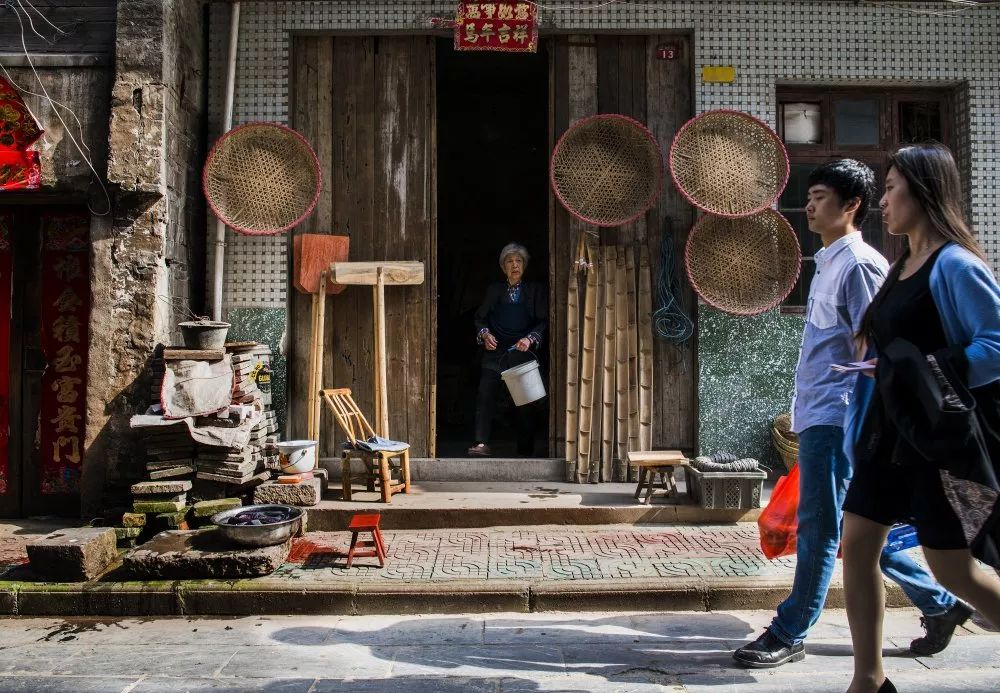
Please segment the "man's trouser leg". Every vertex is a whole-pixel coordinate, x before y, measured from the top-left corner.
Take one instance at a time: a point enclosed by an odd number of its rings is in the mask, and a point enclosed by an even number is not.
[[[937,616],[951,609],[957,603],[957,598],[934,580],[930,573],[904,552],[888,553],[884,550],[879,560],[882,572],[900,586],[910,601],[926,616]]]
[[[779,607],[770,627],[772,633],[789,646],[801,642],[818,619],[824,606],[838,551],[841,535],[842,506],[851,475],[850,465],[842,450],[843,430],[840,426],[813,426],[799,433],[799,458],[800,490],[797,539],[797,564],[791,593]]]

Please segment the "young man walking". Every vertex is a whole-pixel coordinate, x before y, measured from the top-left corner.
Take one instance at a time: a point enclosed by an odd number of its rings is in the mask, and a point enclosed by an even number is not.
[[[810,231],[820,235],[824,247],[815,253],[816,269],[809,294],[805,328],[795,379],[795,394],[792,407],[793,429],[799,436],[800,499],[798,513],[797,562],[792,591],[780,606],[771,624],[757,640],[735,651],[735,661],[751,668],[770,668],[805,658],[803,639],[822,613],[841,538],[842,506],[852,471],[843,451],[845,412],[857,375],[837,373],[829,366],[857,360],[855,336],[865,311],[887,275],[888,261],[864,241],[859,230],[874,194],[874,174],[868,166],[853,160],[841,160],[820,166],[809,175],[806,212]],[[900,585],[907,596],[922,612],[926,635],[911,642],[910,650],[923,656],[938,653],[947,646],[955,629],[971,615],[972,609],[948,592],[905,553],[882,554],[881,571]]]

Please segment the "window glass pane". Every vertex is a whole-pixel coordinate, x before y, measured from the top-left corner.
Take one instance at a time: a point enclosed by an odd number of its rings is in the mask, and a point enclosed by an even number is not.
[[[807,202],[806,198],[808,189],[807,180],[810,173],[818,165],[814,164],[791,164],[788,184],[780,197],[779,208],[803,209]]]
[[[844,146],[870,146],[879,144],[879,109],[877,100],[845,100],[837,100],[834,105],[836,144]]]
[[[898,107],[900,138],[901,143],[917,143],[929,140],[942,141],[943,137],[941,126],[941,106],[939,102],[899,102]]]
[[[818,143],[822,140],[821,113],[821,103],[792,102],[782,104],[782,121],[784,142],[791,144],[799,144]]]

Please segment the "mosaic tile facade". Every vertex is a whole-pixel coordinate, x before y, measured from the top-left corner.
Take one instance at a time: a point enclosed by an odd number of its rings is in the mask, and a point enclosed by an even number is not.
[[[840,2],[623,2],[611,4],[564,1],[539,9],[543,30],[615,31],[692,30],[694,35],[696,76],[704,65],[733,65],[737,70],[734,84],[706,84],[695,78],[696,111],[730,108],[746,111],[774,125],[776,110],[774,94],[776,83],[855,83],[952,85],[967,82],[967,94],[957,110],[967,114],[972,220],[996,269],[1000,269],[1000,123],[995,116],[1000,103],[1000,63],[994,59],[1000,49],[1000,8],[975,8],[940,16],[943,3],[908,5]],[[292,33],[326,31],[429,32],[432,18],[453,16],[454,2],[306,2],[246,3],[242,7],[234,124],[256,120],[288,122],[288,59]],[[285,237],[253,238],[230,234],[225,285],[226,307],[284,307],[287,270]],[[218,3],[212,5],[211,105],[213,132],[218,133],[229,9]],[[934,10],[938,15],[916,14]]]

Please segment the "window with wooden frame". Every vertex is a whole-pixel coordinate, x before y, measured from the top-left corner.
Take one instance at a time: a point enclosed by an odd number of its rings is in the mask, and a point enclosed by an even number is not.
[[[901,145],[932,140],[951,145],[953,137],[952,115],[950,105],[954,91],[946,88],[905,89],[813,87],[779,87],[777,93],[777,112],[778,130],[789,152],[790,172],[788,184],[779,201],[779,210],[796,230],[802,249],[802,270],[797,284],[782,306],[782,312],[802,312],[807,301],[809,287],[815,271],[814,253],[821,247],[821,238],[808,230],[805,209],[809,174],[818,164],[842,158],[852,158],[868,164],[876,173],[876,193],[861,227],[865,239],[892,261],[902,252],[902,239],[893,237],[884,231],[878,207],[889,157]]]

